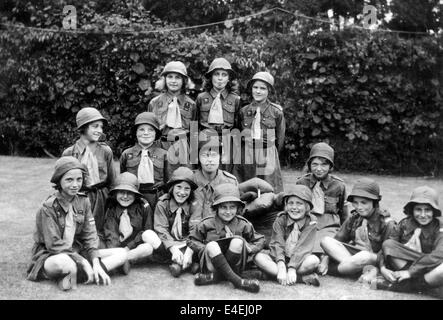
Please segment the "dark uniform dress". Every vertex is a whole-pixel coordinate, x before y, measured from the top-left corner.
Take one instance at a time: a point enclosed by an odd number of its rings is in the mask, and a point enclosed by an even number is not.
[[[170,263],[172,255],[169,249],[175,245],[181,245],[188,240],[189,234],[201,220],[201,216],[195,213],[194,206],[188,200],[182,205],[181,220],[182,239],[178,239],[173,235],[172,230],[176,216],[179,206],[173,197],[168,193],[160,197],[154,212],[154,229],[162,242],[163,246],[158,249],[157,253],[161,255],[167,261],[163,261]],[[182,252],[186,252],[186,247],[181,247]],[[195,257],[197,257],[196,252],[194,252]]]
[[[241,265],[241,271],[245,270],[247,262],[251,262],[254,255],[262,250],[264,246],[264,236],[256,232],[250,222],[241,216],[235,216],[232,220],[227,223],[224,222],[217,216],[208,217],[202,220],[190,234],[188,241],[188,246],[195,252],[197,252],[200,260],[200,268],[203,272],[207,272],[206,260],[208,262],[209,257],[205,249],[207,244],[212,241],[217,241],[223,254],[228,250],[230,242],[233,238],[242,238],[244,245],[241,254],[242,254]],[[234,236],[227,236],[226,225]]]
[[[283,192],[283,185],[279,157],[279,153],[283,147],[286,127],[285,120],[282,107],[267,100],[260,104],[253,102],[240,110],[239,119],[239,126],[242,133],[241,164],[235,164],[233,170],[234,174],[241,183],[254,177],[258,177],[270,183],[274,188],[275,193]],[[260,107],[261,121],[260,125],[262,131],[260,140],[253,140],[248,130],[243,132],[244,129],[252,129],[258,105]]]
[[[148,203],[144,203],[141,199],[136,199],[129,207],[125,208],[121,207],[114,199],[108,199],[109,202],[114,203],[107,209],[104,230],[104,234],[101,238],[101,248],[110,248],[127,247],[131,250],[143,243],[142,235],[145,230],[153,230],[153,213]],[[125,209],[126,209],[133,229],[132,234],[123,241],[120,241],[120,233],[119,228],[121,216]]]
[[[148,201],[152,210],[154,210],[159,197],[164,193],[162,188],[172,174],[167,158],[167,151],[154,144],[148,148],[148,153],[149,157],[153,163],[154,171],[154,183],[142,183],[139,187],[139,191]],[[137,176],[142,153],[142,148],[137,142],[134,146],[124,150],[120,158],[120,173],[129,172]]]
[[[37,281],[47,279],[44,270],[44,264],[47,258],[53,255],[62,254],[67,254],[77,263],[81,263],[83,256],[91,262],[94,258],[98,257],[98,238],[96,230],[95,221],[92,214],[90,202],[87,196],[83,194],[77,194],[71,202],[74,213],[73,217],[75,229],[74,241],[71,245],[64,237],[65,223],[69,208],[69,204],[58,191],[46,200],[36,214],[36,228],[33,237],[35,242],[32,251],[32,260],[27,270],[27,280]]]
[[[269,254],[276,263],[283,261],[288,267],[299,269],[305,258],[310,255],[313,251],[316,238],[317,229],[316,224],[317,224],[316,217],[312,215],[308,215],[303,219],[296,221],[291,218],[287,212],[280,212],[277,217],[273,225],[273,229],[270,244],[269,243],[270,250]],[[288,238],[293,230],[297,222],[300,234],[293,253],[286,252],[286,242]]]
[[[204,176],[201,169],[199,169],[194,171],[193,180],[196,184],[198,188],[194,191],[195,199],[195,205],[196,215],[204,218],[215,215],[215,213],[211,206],[214,200],[214,189],[217,185],[225,183],[230,183],[238,188],[238,183],[236,177],[230,173],[219,169],[214,179],[210,181]]]
[[[407,217],[400,221],[394,231],[387,240],[383,243],[383,256],[380,260],[380,267],[386,265],[389,269],[393,269],[389,266],[387,257],[398,258],[409,262],[403,270],[408,270],[412,277],[417,277],[427,273],[438,266],[443,262],[443,226],[440,219],[434,218],[427,226],[422,226],[417,223],[413,217]],[[413,235],[416,228],[421,228],[421,232],[419,236],[421,251],[412,249],[406,245]]]
[[[364,250],[372,252],[376,254],[380,252],[383,243],[393,232],[396,224],[387,211],[376,208],[375,211],[367,221],[368,241],[369,239],[368,247],[360,244],[356,235],[358,227],[361,227],[365,219],[354,210],[351,213],[347,220],[343,224],[336,234],[334,238],[342,243],[352,255]]]
[[[220,169],[232,172],[233,164],[233,145],[231,141],[227,142],[222,140],[222,136],[223,130],[230,132],[234,128],[238,128],[238,116],[240,109],[240,98],[236,93],[229,92],[225,89],[221,92],[220,96],[223,112],[223,124],[209,124],[208,121],[209,113],[213,102],[217,95],[217,92],[213,89],[206,91],[197,95],[196,104],[199,121],[199,130],[212,129],[218,133],[220,142],[224,147],[223,151],[224,153],[221,158],[221,162]]]
[[[168,109],[169,104],[173,101],[174,96],[168,92],[164,92],[151,100],[147,108],[147,112],[153,112],[157,117],[159,121],[162,134],[159,145],[165,150],[168,151],[168,160],[171,166],[171,172],[181,166],[186,166],[190,167],[189,154],[189,136],[191,128],[191,121],[195,121],[195,130],[198,130],[197,115],[197,109],[194,101],[188,96],[184,94],[180,94],[177,98],[181,116],[182,128],[169,128],[166,124]],[[178,142],[174,143],[174,137],[180,137]],[[170,146],[174,147],[169,151]],[[169,141],[168,139],[168,135],[170,135]]]
[[[322,253],[324,252],[320,245],[320,242],[325,236],[334,237],[337,232],[346,219],[347,215],[344,207],[346,196],[345,184],[342,179],[339,178],[334,175],[329,174],[320,184],[325,196],[324,199],[325,209],[323,214],[317,214],[314,212],[310,212],[315,215],[317,219],[317,229],[318,227],[317,239],[314,248],[314,253]],[[309,173],[297,179],[296,184],[304,185],[308,187],[312,190],[317,182],[318,181],[312,173]]]
[[[99,178],[100,182],[92,186],[84,186],[82,191],[88,195],[91,205],[93,215],[96,222],[96,226],[98,234],[102,234],[105,217],[105,204],[109,194],[110,189],[114,183],[116,177],[116,173],[113,164],[113,153],[110,147],[105,142],[98,142],[93,153],[97,160],[98,164]],[[80,161],[85,154],[86,146],[80,138],[74,145],[64,150],[61,156],[72,156],[76,158]]]

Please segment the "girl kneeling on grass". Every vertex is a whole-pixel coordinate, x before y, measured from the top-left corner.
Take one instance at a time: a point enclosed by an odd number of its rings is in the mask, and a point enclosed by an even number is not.
[[[378,278],[371,283],[371,288],[405,292],[417,292],[443,285],[443,226],[440,219],[441,213],[438,204],[438,196],[435,190],[425,185],[414,189],[409,202],[404,206],[404,213],[408,216],[400,221],[394,233],[383,244],[382,250],[383,254],[380,264],[380,270],[383,276]]]
[[[179,167],[173,173],[166,186],[170,191],[168,193],[160,197],[157,203],[154,215],[154,228],[162,241],[162,245],[158,251],[166,260],[170,264],[169,268],[171,273],[174,277],[178,277],[182,272],[192,265],[191,271],[194,275],[198,270],[198,264],[192,264],[194,252],[191,248],[187,246],[187,240],[189,233],[201,219],[201,215],[196,214],[196,210],[193,209],[194,191],[197,187],[193,180],[193,174],[192,170],[186,167]]]
[[[285,285],[292,285],[298,282],[316,286],[320,285],[317,274],[314,273],[320,262],[317,256],[312,254],[316,238],[317,230],[317,222],[315,216],[311,215],[309,211],[313,209],[312,198],[312,193],[310,189],[303,185],[297,185],[292,187],[290,191],[286,192],[283,197],[285,208],[284,212],[279,213],[273,225],[273,229],[270,244],[270,253],[263,251],[259,253],[255,256],[254,261],[259,268],[268,274],[277,279],[280,284]]]
[[[231,282],[236,288],[255,293],[259,292],[259,283],[257,279],[246,279],[242,278],[242,271],[244,271],[247,263],[253,256],[263,248],[265,239],[263,235],[256,233],[251,223],[244,218],[238,215],[244,204],[239,198],[239,192],[238,188],[231,184],[220,184],[214,188],[214,197],[213,208],[216,212],[215,216],[211,216],[202,220],[192,232],[188,244],[193,250],[199,254],[202,273],[197,274],[194,283],[197,285],[206,285],[218,282],[223,278]]]
[[[90,201],[86,195],[78,193],[84,182],[85,168],[75,157],[65,156],[56,161],[54,173],[50,181],[55,184],[56,193],[49,197],[38,211],[36,217],[36,229],[34,233],[34,239],[35,243],[32,250],[32,261],[27,271],[27,279],[34,281],[53,279],[57,281],[60,289],[65,290],[76,288],[77,282],[90,283],[94,281],[98,284],[102,281],[104,285],[109,285],[111,281],[107,273],[111,270],[124,265],[128,255],[125,250],[120,248],[104,251],[97,249],[98,239],[95,223],[91,210]]]
[[[110,248],[115,248],[122,247],[127,251],[129,263],[134,263],[138,262],[152,255],[154,249],[153,246],[159,247],[161,241],[153,230],[153,214],[149,204],[146,200],[142,200],[142,195],[138,190],[139,184],[137,178],[133,173],[125,172],[118,176],[115,187],[111,190],[110,195],[107,201],[107,208],[104,229],[104,235],[102,239],[101,247]]]
[[[359,275],[363,270],[363,274],[358,281],[370,282],[376,277],[378,270],[375,266],[383,243],[392,233],[395,227],[395,221],[390,218],[390,214],[386,211],[379,208],[379,202],[381,198],[379,186],[374,180],[367,178],[362,178],[356,182],[347,200],[351,202],[354,208],[349,216],[337,233],[334,238],[328,236],[321,239],[321,245],[326,254],[333,259],[335,263],[329,263],[329,273],[343,275]]]

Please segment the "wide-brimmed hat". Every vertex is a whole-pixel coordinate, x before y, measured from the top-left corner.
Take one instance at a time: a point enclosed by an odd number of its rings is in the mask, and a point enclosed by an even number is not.
[[[55,165],[55,169],[52,176],[50,180],[51,183],[58,183],[63,176],[65,174],[69,171],[75,169],[79,169],[83,171],[84,172],[86,172],[86,169],[84,165],[80,163],[80,161],[76,158],[72,156],[63,156],[56,161]]]
[[[162,133],[160,129],[160,125],[157,117],[155,113],[149,112],[143,112],[139,114],[138,114],[135,120],[135,125],[134,123],[135,128],[142,124],[148,124],[152,126],[155,130],[156,134],[155,138],[156,140],[160,138]]]
[[[194,190],[198,187],[193,178],[194,173],[193,172],[190,168],[181,166],[174,170],[169,180],[166,184],[164,188],[169,189],[177,183],[184,181],[188,183],[191,187],[192,190]]]
[[[222,203],[229,202],[234,202],[242,206],[244,206],[244,202],[240,200],[240,193],[237,186],[233,184],[229,183],[224,183],[217,185],[214,189],[214,200],[212,206],[213,209],[217,206]]]
[[[111,190],[110,192],[121,191],[129,191],[135,194],[135,195],[142,196],[142,194],[138,191],[139,187],[139,184],[137,176],[129,172],[124,172],[118,176],[116,180],[115,185]]]
[[[313,205],[312,200],[312,196],[313,198],[312,192],[307,186],[303,185],[293,185],[289,187],[288,186],[287,191],[284,192],[282,199],[282,203],[284,204],[285,203],[287,198],[293,196],[297,197],[308,203],[312,211]]]
[[[82,109],[77,113],[76,118],[77,129],[78,129],[87,124],[96,121],[101,120],[107,123],[107,121],[102,115],[96,108],[88,107]]]
[[[411,215],[413,211],[414,205],[419,204],[427,204],[432,207],[434,212],[434,216],[441,216],[441,210],[439,209],[438,196],[437,192],[433,188],[426,186],[420,186],[413,190],[410,200],[404,207],[404,213],[407,215]]]
[[[367,178],[362,178],[358,180],[357,180],[354,185],[350,194],[348,195],[347,200],[352,202],[354,196],[361,197],[373,200],[380,201],[381,199],[380,190],[379,186],[373,179]]]
[[[270,86],[273,91],[274,87],[274,77],[268,72],[257,72],[252,78],[252,79],[248,81],[247,85],[248,89],[254,82],[258,80],[262,81],[266,83]]]
[[[208,70],[205,75],[208,79],[209,78],[214,70],[220,69],[228,71],[231,75],[231,77],[234,77],[235,76],[235,72],[233,70],[231,65],[228,60],[227,60],[224,58],[215,58],[211,63]]]
[[[333,167],[334,165],[334,149],[326,143],[325,142],[321,142],[313,145],[310,152],[309,158],[307,162],[309,165],[313,158],[317,157],[321,157],[326,159],[330,162]]]

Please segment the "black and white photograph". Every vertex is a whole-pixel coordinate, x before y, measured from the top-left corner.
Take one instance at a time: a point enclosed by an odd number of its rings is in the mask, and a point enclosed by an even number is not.
[[[159,300],[148,305],[153,310],[165,309],[176,318],[271,317],[277,306],[263,300],[443,300],[443,0],[0,0],[0,300]]]

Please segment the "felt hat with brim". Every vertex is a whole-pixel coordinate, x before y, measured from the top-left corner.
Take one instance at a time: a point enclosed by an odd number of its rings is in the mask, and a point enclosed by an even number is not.
[[[115,185],[111,190],[111,194],[117,191],[128,191],[133,193],[138,196],[142,196],[142,194],[138,191],[139,187],[139,183],[137,178],[138,177],[133,174],[128,172],[124,172],[118,176],[116,180]]]
[[[307,162],[308,162],[309,165],[313,158],[320,157],[324,158],[330,162],[333,167],[334,165],[334,149],[326,143],[322,142],[313,145],[311,149],[309,158]]]
[[[88,107],[86,107],[77,112],[76,119],[77,129],[78,129],[89,123],[96,121],[101,120],[107,123],[107,121],[102,115],[96,108]]]
[[[404,207],[404,213],[407,215],[411,215],[413,211],[414,206],[417,204],[426,204],[432,207],[434,212],[434,216],[441,216],[441,211],[439,208],[438,197],[437,192],[433,188],[426,186],[420,186],[413,190],[410,200]]]
[[[282,203],[284,204],[289,197],[294,196],[308,203],[312,211],[313,205],[312,200],[312,196],[313,198],[312,192],[307,186],[303,185],[293,185],[286,189],[288,190],[284,192],[282,199]]]
[[[161,76],[163,76],[169,73],[177,73],[187,78],[188,76],[186,67],[183,62],[179,61],[172,61],[168,63],[167,63],[164,68],[162,72],[161,71]]]
[[[65,174],[69,171],[75,169],[80,169],[83,173],[87,171],[84,165],[80,163],[80,162],[77,158],[70,156],[63,156],[56,161],[55,165],[55,169],[53,174],[50,180],[51,183],[58,183],[63,176]]]
[[[143,112],[139,114],[138,114],[135,120],[135,125],[134,123],[135,128],[142,124],[146,124],[150,125],[154,128],[156,132],[156,136],[155,138],[156,140],[160,138],[161,137],[161,133],[160,126],[157,116],[152,112]]]
[[[232,68],[231,63],[230,65],[229,61],[224,58],[215,58],[211,63],[208,70],[205,75],[208,78],[210,78],[213,71],[218,70],[224,70],[228,71],[231,75],[231,77],[235,77],[236,74],[235,73]]]
[[[347,200],[352,202],[353,201],[353,197],[361,197],[366,198],[371,200],[380,201],[381,199],[380,190],[379,186],[373,179],[367,178],[362,178],[358,180],[357,180],[352,189],[351,193],[348,195]]]
[[[222,203],[230,202],[234,202],[242,206],[244,206],[244,202],[240,200],[240,195],[238,187],[233,184],[229,183],[224,183],[217,185],[214,189],[214,200],[212,206],[213,209],[217,206]]]
[[[250,87],[256,80],[262,81],[266,83],[270,86],[273,91],[274,89],[274,77],[268,72],[257,72],[252,78],[252,79],[248,81],[247,86],[247,88],[251,88]]]
[[[193,178],[193,172],[190,168],[186,167],[180,167],[176,169],[172,173],[171,177],[165,186],[166,189],[170,189],[175,184],[183,181],[187,182],[190,186],[192,190],[194,190],[198,187]]]

